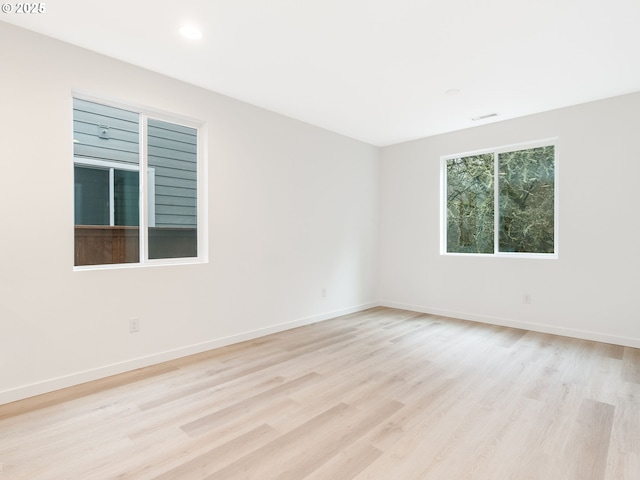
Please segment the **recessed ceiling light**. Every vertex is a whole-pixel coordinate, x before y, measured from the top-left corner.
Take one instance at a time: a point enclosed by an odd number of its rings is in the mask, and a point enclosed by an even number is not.
[[[201,30],[196,27],[192,25],[184,25],[179,30],[180,34],[186,38],[193,40],[201,39],[203,35]]]
[[[457,95],[461,93],[461,90],[456,88],[455,88],[445,91],[445,93],[446,95],[451,96]]]

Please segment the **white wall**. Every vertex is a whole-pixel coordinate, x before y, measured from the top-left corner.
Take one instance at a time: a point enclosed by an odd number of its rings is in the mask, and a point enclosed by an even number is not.
[[[361,309],[376,303],[378,296],[378,149],[338,135],[0,22],[0,157],[2,164],[0,200],[2,266],[0,272],[0,404],[5,402],[258,335]],[[208,126],[209,264],[73,272],[72,90],[202,120]],[[140,317],[141,333],[128,334],[128,318]],[[328,297],[321,298],[321,288],[327,288]]]
[[[381,234],[380,295],[383,304],[456,317],[640,347],[640,321],[636,299],[640,267],[640,95],[636,93],[606,100],[392,146],[381,150]],[[554,260],[445,256],[439,254],[440,179],[439,160],[444,155],[558,136],[559,193],[559,260]],[[531,305],[522,304],[523,292],[531,295]]]

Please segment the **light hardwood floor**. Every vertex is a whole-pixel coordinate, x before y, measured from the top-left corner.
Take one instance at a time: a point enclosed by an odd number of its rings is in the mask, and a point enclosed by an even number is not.
[[[380,307],[0,407],[0,478],[38,480],[106,479],[335,480],[600,480],[640,480],[640,350]]]

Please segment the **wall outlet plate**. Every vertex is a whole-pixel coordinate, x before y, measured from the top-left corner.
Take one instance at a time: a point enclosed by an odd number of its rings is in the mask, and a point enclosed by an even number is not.
[[[129,332],[132,333],[138,333],[140,330],[140,320],[136,318],[134,318],[129,320]]]

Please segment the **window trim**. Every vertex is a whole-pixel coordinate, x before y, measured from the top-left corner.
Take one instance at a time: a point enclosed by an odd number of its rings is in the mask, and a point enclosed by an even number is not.
[[[209,262],[208,241],[208,189],[207,180],[208,176],[207,147],[207,127],[205,122],[184,116],[125,102],[78,92],[71,92],[70,100],[71,122],[73,126],[73,100],[77,99],[122,109],[137,113],[139,118],[139,161],[137,165],[78,156],[73,153],[75,140],[71,136],[72,178],[77,159],[80,164],[105,168],[114,167],[120,169],[141,171],[147,173],[139,175],[140,183],[140,215],[139,236],[140,248],[139,261],[135,263],[123,263],[88,265],[73,265],[73,271],[106,270],[181,265],[201,264]],[[197,256],[193,257],[149,259],[148,228],[155,226],[155,220],[150,223],[148,214],[155,213],[155,199],[152,205],[142,200],[155,192],[155,185],[149,186],[149,177],[155,177],[155,168],[148,167],[147,142],[147,119],[153,119],[192,128],[197,131],[196,170],[197,194],[196,198],[197,224]],[[72,225],[75,226],[75,198],[71,210]]]
[[[496,147],[445,155],[440,157],[440,255],[456,257],[517,258],[522,259],[558,259],[559,255],[559,149],[558,136],[529,142],[512,144]],[[499,154],[521,150],[537,148],[547,146],[554,146],[554,253],[514,252],[499,252],[499,175],[495,174],[499,169]],[[493,153],[494,168],[494,253],[463,253],[447,251],[447,160],[485,154]]]

